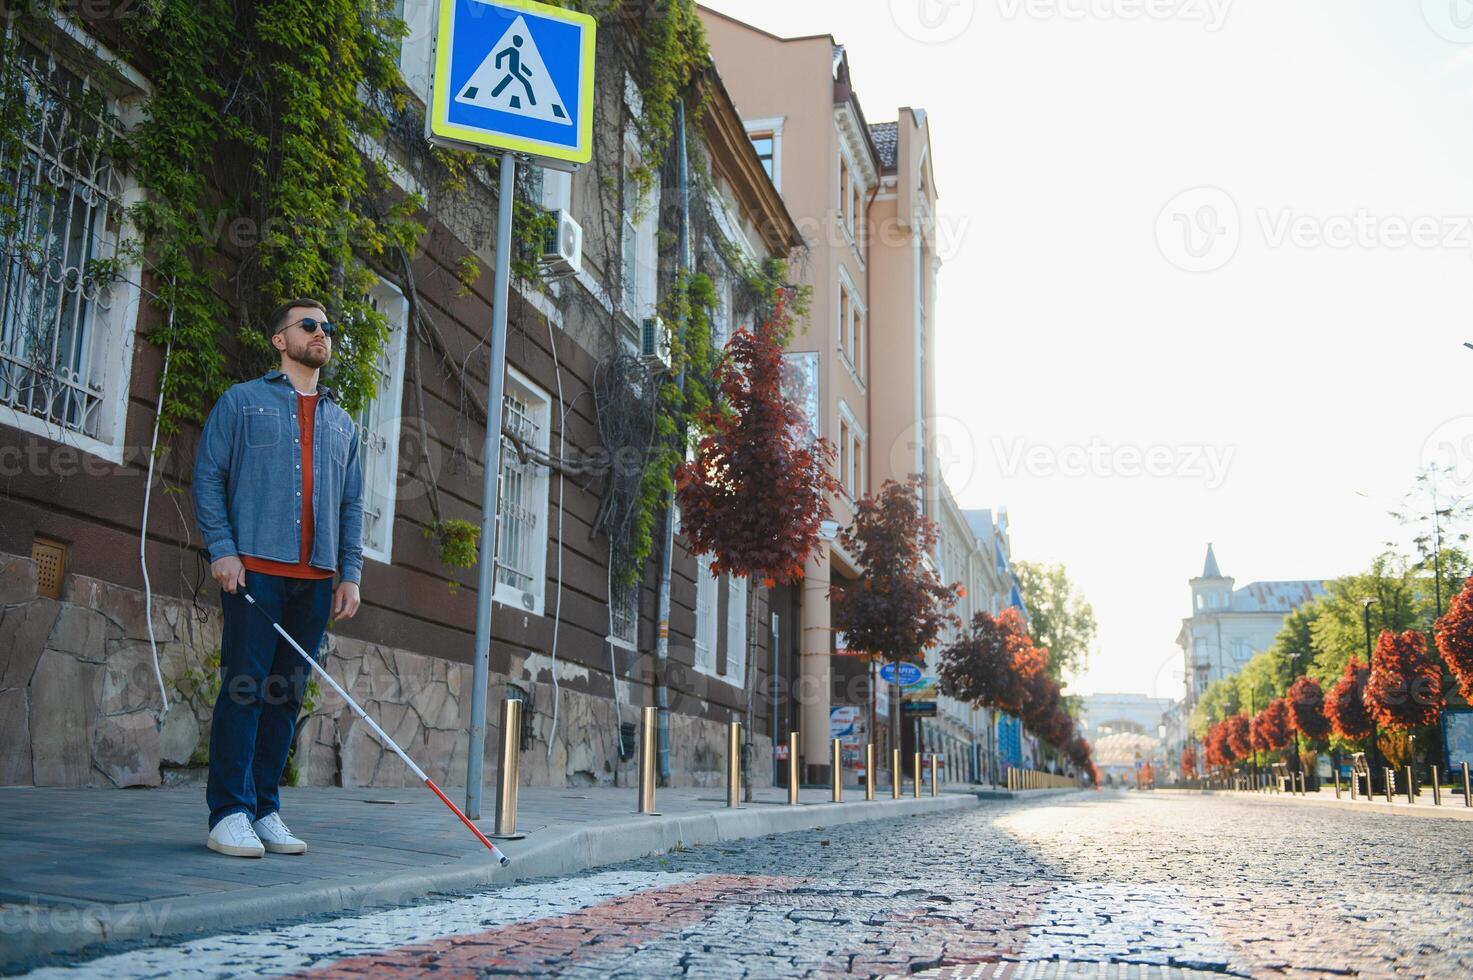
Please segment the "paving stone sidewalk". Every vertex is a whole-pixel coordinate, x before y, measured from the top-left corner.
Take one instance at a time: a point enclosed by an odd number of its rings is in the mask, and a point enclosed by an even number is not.
[[[263,923],[286,917],[409,901],[426,894],[533,876],[558,875],[696,844],[845,823],[978,806],[975,794],[948,792],[936,797],[864,800],[862,790],[846,788],[844,803],[832,804],[826,790],[804,789],[799,807],[786,806],[786,790],[760,789],[753,804],[731,811],[721,789],[661,789],[656,798],[660,816],[637,815],[634,788],[521,788],[517,829],[526,839],[500,842],[513,865],[499,870],[484,849],[426,789],[285,789],[282,816],[310,848],[304,856],[269,855],[257,860],[222,857],[205,848],[206,814],[202,788],[119,790],[0,788],[0,965],[107,939],[176,934]],[[494,792],[486,793],[480,826],[489,834],[494,821]],[[459,803],[464,790],[448,793]]]

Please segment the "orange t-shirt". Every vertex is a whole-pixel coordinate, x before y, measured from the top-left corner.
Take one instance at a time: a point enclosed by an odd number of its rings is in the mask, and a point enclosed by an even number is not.
[[[302,499],[301,512],[301,547],[299,559],[295,564],[242,555],[241,562],[248,571],[290,578],[320,580],[332,578],[336,573],[310,566],[310,558],[314,539],[313,488],[313,470],[312,466],[315,410],[319,394],[306,395],[297,392],[298,427],[301,434]]]

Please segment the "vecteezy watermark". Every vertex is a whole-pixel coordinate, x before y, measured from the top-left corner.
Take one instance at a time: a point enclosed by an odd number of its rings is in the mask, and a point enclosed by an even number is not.
[[[1451,493],[1465,492],[1473,488],[1473,415],[1463,415],[1446,420],[1432,431],[1424,441],[1419,456],[1420,469],[1424,472],[1437,470],[1439,487]]]
[[[1223,267],[1235,256],[1241,241],[1241,217],[1236,203],[1226,191],[1214,186],[1201,186],[1184,191],[1168,201],[1157,217],[1155,232],[1158,249],[1170,264],[1189,272],[1210,272]]]
[[[991,445],[1001,475],[1007,479],[1022,475],[1039,478],[1076,478],[1091,477],[1136,479],[1140,478],[1200,480],[1208,490],[1219,489],[1225,481],[1237,449],[1232,445],[1186,444],[1112,445],[1095,438],[1087,444],[1054,445],[1029,441],[1025,438],[1007,439],[993,436]]]
[[[1273,208],[1261,207],[1252,212],[1252,225],[1267,249],[1334,250],[1458,250],[1473,253],[1473,215],[1379,214],[1364,207],[1336,214],[1314,214],[1287,207]],[[1236,255],[1244,235],[1244,222],[1235,199],[1221,188],[1205,186],[1184,191],[1171,199],[1157,216],[1155,231],[1158,249],[1170,264],[1189,272],[1210,272],[1222,268]]]
[[[974,19],[976,11],[976,0],[889,0],[890,15],[899,30],[908,37],[923,43],[938,44],[953,40],[966,31]]]
[[[1422,0],[1422,12],[1424,20],[1435,33],[1446,40],[1459,44],[1473,43],[1473,0]]]
[[[1015,20],[1021,16],[1036,20],[1165,21],[1200,22],[1208,32],[1217,32],[1224,25],[1233,0],[997,0],[1000,13],[1005,20]]]

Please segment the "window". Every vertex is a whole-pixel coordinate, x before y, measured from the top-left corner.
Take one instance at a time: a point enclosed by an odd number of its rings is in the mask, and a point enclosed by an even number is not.
[[[138,302],[136,266],[122,270],[122,282],[106,276],[127,236],[125,211],[137,191],[115,164],[113,148],[122,133],[119,99],[102,89],[84,69],[65,63],[57,56],[65,40],[57,37],[42,47],[21,38],[17,57],[18,83],[25,99],[29,128],[21,135],[16,164],[0,172],[0,206],[10,211],[0,228],[0,422],[63,441],[116,462],[121,462],[134,326]],[[131,69],[117,63],[114,74],[134,79]]]
[[[728,601],[726,637],[727,652],[725,677],[739,686],[744,686],[746,679],[747,637],[748,613],[747,609],[748,579],[727,576],[728,590]]]
[[[841,151],[839,160],[838,207],[841,223],[852,235],[852,217],[849,212],[850,190],[851,177],[847,159]]]
[[[399,39],[399,66],[406,83],[425,103],[429,102],[431,74],[431,62],[434,40],[436,4],[431,0],[393,0],[393,15],[406,22],[407,34]]]
[[[849,336],[852,314],[850,297],[846,286],[841,282],[839,290],[837,332],[838,336],[838,346],[841,353],[848,355],[850,342]]]
[[[841,419],[839,423],[838,447],[838,455],[839,479],[845,493],[853,497],[852,483],[850,478],[852,466],[851,454],[851,442],[848,423]]]
[[[775,134],[769,131],[750,134],[753,146],[764,170],[770,178],[774,178],[775,170],[774,166],[776,142]]]
[[[715,674],[716,670],[718,580],[711,572],[712,557],[708,555],[698,556],[698,566],[696,576],[697,595],[696,600],[696,622],[694,642],[694,669],[705,673]]]
[[[632,173],[641,165],[637,148],[631,141],[626,147],[621,229],[621,279],[624,310],[638,328],[644,318],[655,315],[658,265],[657,235],[658,225],[658,209],[653,205],[658,198],[658,186],[650,188],[649,193],[641,193]]]
[[[387,318],[388,338],[376,364],[378,383],[374,397],[357,416],[363,476],[363,516],[362,545],[365,556],[386,563],[391,561],[394,514],[396,498],[406,337],[408,332],[406,300],[395,286],[382,280],[368,295],[369,305]]]
[[[637,648],[638,639],[640,586],[640,582],[626,583],[610,576],[610,641],[616,645],[625,647],[632,650]]]
[[[496,542],[496,600],[538,614],[543,613],[547,538],[548,482],[545,468],[531,462],[523,463],[509,439],[504,436],[498,484],[498,530]],[[513,368],[508,367],[503,405],[503,425],[529,446],[546,452],[549,445],[550,399]]]

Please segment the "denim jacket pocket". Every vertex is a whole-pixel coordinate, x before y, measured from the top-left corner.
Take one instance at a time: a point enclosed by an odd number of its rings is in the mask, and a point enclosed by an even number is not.
[[[275,445],[280,439],[280,413],[276,407],[254,405],[244,407],[243,412],[245,419],[245,440],[248,448],[267,448]]]
[[[334,462],[341,467],[346,465],[348,460],[351,441],[354,437],[353,427],[348,424],[332,421],[328,422],[330,445]]]

